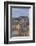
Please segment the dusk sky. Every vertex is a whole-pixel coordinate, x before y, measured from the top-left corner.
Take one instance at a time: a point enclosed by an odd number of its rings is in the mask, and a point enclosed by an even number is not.
[[[27,8],[12,8],[12,17],[16,17],[23,16],[28,16],[29,14],[29,9]]]

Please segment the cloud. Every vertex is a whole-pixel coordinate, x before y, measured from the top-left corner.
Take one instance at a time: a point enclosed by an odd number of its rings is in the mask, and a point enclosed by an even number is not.
[[[29,9],[25,8],[12,8],[12,16],[15,17],[24,16],[28,16],[29,14]]]

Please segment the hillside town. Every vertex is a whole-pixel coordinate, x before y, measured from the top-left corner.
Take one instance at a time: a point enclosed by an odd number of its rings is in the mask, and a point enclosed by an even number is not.
[[[12,18],[12,35],[13,37],[18,36],[29,36],[29,17],[27,16],[21,16],[17,18]]]

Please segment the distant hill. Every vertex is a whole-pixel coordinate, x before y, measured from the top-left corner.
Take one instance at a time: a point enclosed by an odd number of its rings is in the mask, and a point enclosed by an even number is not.
[[[28,16],[21,16],[17,18],[12,18],[12,20],[21,20],[23,18],[28,18]]]

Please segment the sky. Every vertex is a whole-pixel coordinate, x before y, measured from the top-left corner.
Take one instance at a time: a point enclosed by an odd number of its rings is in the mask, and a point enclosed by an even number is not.
[[[28,16],[29,14],[29,9],[27,8],[12,8],[12,17],[16,17],[23,16]]]

